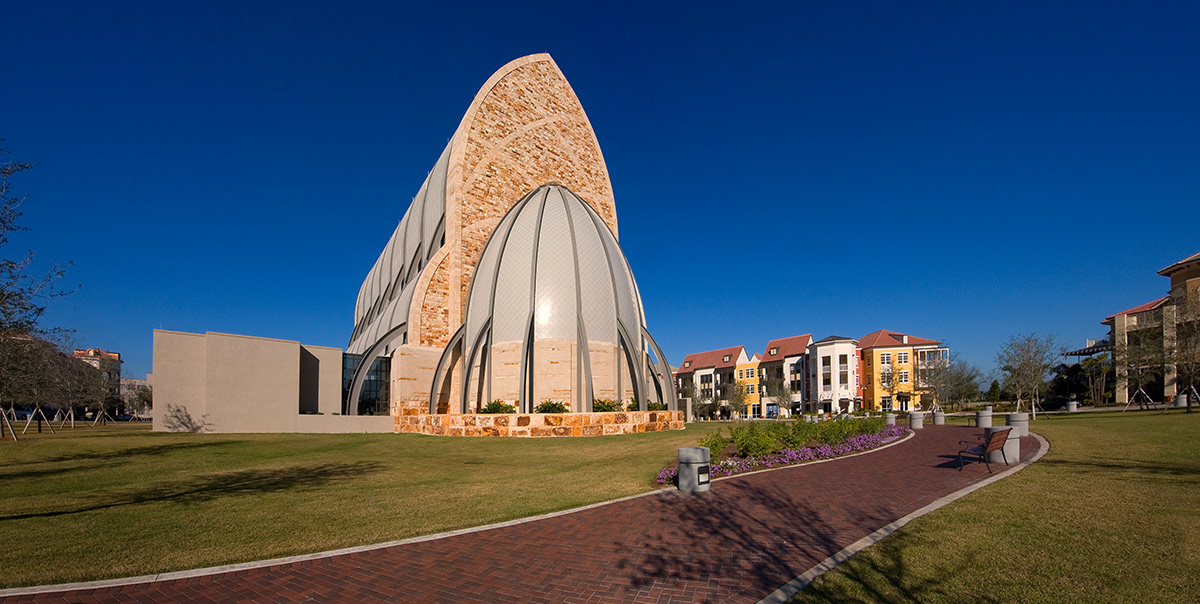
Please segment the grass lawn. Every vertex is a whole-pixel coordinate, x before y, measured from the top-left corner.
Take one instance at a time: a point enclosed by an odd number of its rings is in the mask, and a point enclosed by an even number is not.
[[[917,520],[809,585],[792,602],[1196,602],[1200,589],[1200,413],[1130,411],[1040,416],[1029,428],[1050,440],[1051,451],[1034,465]]]
[[[151,433],[147,423],[25,436],[20,442],[0,441],[0,587],[46,584],[146,574],[291,555],[380,542],[525,517],[653,490],[655,474],[675,457],[678,446],[691,446],[717,424],[689,424],[685,431],[568,439],[443,438],[418,435],[254,435]]]

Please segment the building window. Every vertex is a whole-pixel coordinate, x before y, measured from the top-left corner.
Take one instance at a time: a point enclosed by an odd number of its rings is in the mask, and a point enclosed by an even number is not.
[[[729,362],[731,357],[729,356],[731,355],[725,355],[723,358],[723,362]]]
[[[827,371],[831,366],[831,356],[822,356],[822,368]]]
[[[842,387],[848,385],[848,371],[839,371],[839,383]]]
[[[880,361],[882,365],[891,365],[891,353],[880,353]]]
[[[755,394],[755,386],[754,384],[750,384],[746,386],[746,392],[749,394]]]
[[[909,371],[898,371],[898,379],[899,383],[904,384],[909,383]]]
[[[901,352],[897,353],[897,362],[900,364],[907,364],[909,361],[909,353],[905,351],[906,352]]]
[[[684,366],[686,368],[690,368],[691,362],[692,361],[685,361]]]
[[[768,354],[772,356],[778,354],[778,349],[779,348],[775,347],[769,350]]]
[[[831,374],[825,373],[822,378],[823,384],[823,389],[827,391],[831,389]]]
[[[881,399],[881,405],[884,411],[889,411],[892,409],[892,403],[891,396],[882,396]]]

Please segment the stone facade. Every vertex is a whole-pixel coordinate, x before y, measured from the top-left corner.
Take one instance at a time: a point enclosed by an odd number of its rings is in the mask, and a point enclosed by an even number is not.
[[[683,411],[652,411],[548,414],[425,414],[406,410],[394,417],[396,433],[414,433],[443,436],[500,437],[569,437],[629,434],[684,429],[684,415]]]

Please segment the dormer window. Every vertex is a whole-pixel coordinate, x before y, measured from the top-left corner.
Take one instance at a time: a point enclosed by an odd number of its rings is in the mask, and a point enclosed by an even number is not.
[[[774,355],[778,354],[778,349],[777,347],[775,348],[771,348],[769,351],[769,355],[773,356]]]
[[[684,367],[686,368],[690,368],[691,362],[692,361],[687,361],[684,363]]]
[[[731,355],[725,355],[723,358],[723,362],[729,362],[731,357],[729,356]]]

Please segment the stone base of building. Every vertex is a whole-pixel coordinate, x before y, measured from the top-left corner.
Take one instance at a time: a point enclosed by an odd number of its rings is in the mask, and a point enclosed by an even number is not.
[[[497,437],[575,437],[641,433],[684,429],[684,411],[651,411],[541,414],[435,414],[419,413],[417,409],[402,409],[400,414],[394,416],[396,433],[415,433],[444,436]]]

